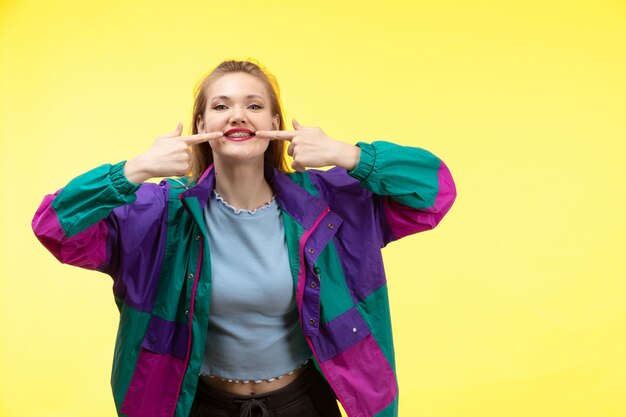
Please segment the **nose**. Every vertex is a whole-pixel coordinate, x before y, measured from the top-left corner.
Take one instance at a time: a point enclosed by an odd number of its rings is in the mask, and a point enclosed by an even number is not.
[[[230,117],[229,122],[232,124],[245,124],[246,122],[246,118],[243,109],[239,106],[234,106]]]

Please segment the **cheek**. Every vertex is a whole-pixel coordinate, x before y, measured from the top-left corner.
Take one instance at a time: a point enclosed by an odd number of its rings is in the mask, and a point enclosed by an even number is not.
[[[256,114],[255,117],[250,117],[249,119],[251,124],[258,130],[273,130],[272,117],[267,114]]]
[[[224,125],[226,124],[227,120],[225,117],[214,114],[209,115],[205,115],[204,119],[204,125],[207,132],[221,131]]]
[[[208,142],[210,147],[212,151],[219,151],[223,146],[223,139],[215,139],[217,140],[212,140]]]

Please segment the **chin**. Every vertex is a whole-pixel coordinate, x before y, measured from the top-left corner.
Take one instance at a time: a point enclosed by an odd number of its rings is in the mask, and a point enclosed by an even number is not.
[[[245,141],[233,141],[226,139],[220,139],[219,145],[215,144],[212,147],[214,155],[233,160],[240,160],[242,161],[259,158],[263,158],[264,154],[270,143],[257,139],[253,138]]]

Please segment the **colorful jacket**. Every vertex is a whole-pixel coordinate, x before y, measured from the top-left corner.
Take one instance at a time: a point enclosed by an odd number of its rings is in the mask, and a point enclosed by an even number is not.
[[[362,156],[352,172],[339,167],[286,174],[267,165],[264,174],[273,187],[283,218],[301,326],[314,355],[314,363],[332,387],[349,417],[389,417],[398,415],[398,391],[386,279],[380,250],[390,242],[405,236],[434,228],[450,208],[457,193],[447,166],[427,150],[380,141],[358,143]],[[113,293],[120,315],[112,367],[111,384],[118,415],[132,417],[187,417],[195,395],[207,333],[211,282],[211,263],[203,212],[216,181],[212,165],[186,190],[171,177],[156,183],[133,184],[123,175],[124,161],[114,164],[104,164],[75,178],[55,193],[45,196],[31,223],[36,237],[60,262],[105,273],[113,277]]]

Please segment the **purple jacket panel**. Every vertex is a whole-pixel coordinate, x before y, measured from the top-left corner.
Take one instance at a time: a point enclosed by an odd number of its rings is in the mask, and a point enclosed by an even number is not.
[[[158,184],[144,182],[136,193],[137,199],[133,204],[116,207],[111,215],[105,219],[107,225],[109,229],[109,237],[107,241],[107,257],[108,261],[102,268],[114,278],[113,290],[116,295],[124,298],[125,303],[136,310],[147,312],[151,312],[158,285],[165,248],[167,233],[167,202],[169,194],[169,184],[165,180]]]
[[[355,306],[344,313],[330,321],[320,326],[320,337],[311,338],[311,342],[315,347],[318,359],[323,362],[347,350],[363,339],[371,333],[363,318]]]
[[[381,252],[375,247],[384,247],[387,241],[392,238],[391,230],[388,224],[383,206],[383,200],[364,188],[356,178],[346,175],[345,169],[337,167],[329,170],[323,175],[317,170],[309,170],[311,180],[322,198],[327,201],[332,211],[342,218],[343,222],[334,243],[343,267],[346,279],[354,301],[357,303],[385,284],[386,279],[383,265]],[[369,243],[373,241],[378,243],[374,246]],[[373,228],[367,227],[374,224]]]

